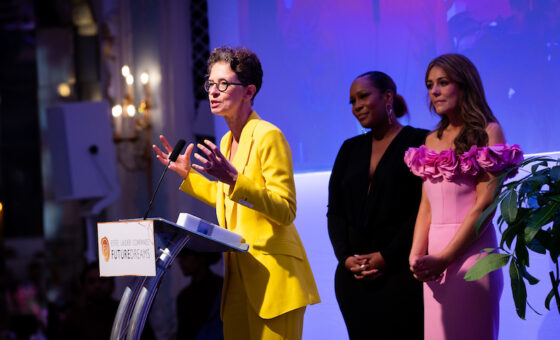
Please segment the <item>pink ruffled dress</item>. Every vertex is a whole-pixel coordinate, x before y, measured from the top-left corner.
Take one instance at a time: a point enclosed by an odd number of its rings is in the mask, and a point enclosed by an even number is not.
[[[428,254],[436,254],[442,251],[453,237],[476,200],[477,175],[483,171],[498,172],[519,163],[524,157],[518,145],[500,144],[488,147],[472,146],[470,150],[458,156],[452,149],[439,152],[431,150],[424,146],[408,149],[405,154],[405,161],[412,173],[422,178],[424,182],[424,187],[431,206],[431,223],[429,233]],[[424,283],[424,329],[425,339],[432,340],[446,339],[459,340],[481,340],[498,338],[499,312],[499,302],[503,285],[502,271],[495,271],[476,281],[468,282],[463,279],[468,269],[474,265],[482,249],[497,247],[495,230],[491,224],[485,227],[477,239],[466,252],[446,269],[441,279]]]

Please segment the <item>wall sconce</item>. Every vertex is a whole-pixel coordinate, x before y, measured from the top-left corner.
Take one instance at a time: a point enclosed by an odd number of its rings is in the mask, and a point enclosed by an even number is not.
[[[146,170],[148,178],[149,188],[151,188],[151,163],[152,159],[151,142],[151,111],[152,107],[151,102],[150,77],[148,73],[144,72],[140,75],[141,89],[139,104],[135,106],[134,85],[135,79],[129,65],[124,65],[121,69],[122,78],[120,83],[123,89],[121,99],[117,101],[119,103],[112,107],[113,127],[113,142],[117,144],[118,160],[121,165],[128,171]]]
[[[151,103],[151,96],[149,86],[149,75],[145,72],[141,74],[142,94],[138,109],[135,105],[134,100],[134,78],[128,65],[124,65],[121,69],[121,73],[124,81],[124,94],[120,104],[113,106],[112,111],[114,126],[114,139],[115,143],[128,142],[135,142],[139,137],[140,133],[147,128],[151,128],[151,119],[150,115]]]

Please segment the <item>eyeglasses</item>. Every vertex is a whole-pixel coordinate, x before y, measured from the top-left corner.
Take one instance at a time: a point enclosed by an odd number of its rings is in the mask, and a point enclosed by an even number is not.
[[[217,83],[206,80],[203,87],[206,92],[210,92],[211,87],[215,85],[217,86],[218,91],[223,92],[227,91],[228,87],[231,85],[239,85],[244,86],[244,84],[240,83],[236,83],[225,81],[227,80],[222,80]]]

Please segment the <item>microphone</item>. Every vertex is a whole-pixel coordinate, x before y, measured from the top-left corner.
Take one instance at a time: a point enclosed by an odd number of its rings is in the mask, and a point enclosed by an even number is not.
[[[186,143],[187,142],[183,139],[180,139],[176,144],[170,156],[169,157],[169,161],[167,166],[169,166],[169,165],[171,161],[175,162],[177,159],[179,154],[180,154]]]
[[[162,181],[167,170],[169,166],[172,161],[176,161],[179,155],[184,147],[186,143],[186,141],[182,139],[180,139],[176,144],[173,149],[171,154],[168,159],[169,160],[160,178],[153,195],[149,203],[149,205],[143,217],[143,220],[145,220],[152,206],[154,199]]]

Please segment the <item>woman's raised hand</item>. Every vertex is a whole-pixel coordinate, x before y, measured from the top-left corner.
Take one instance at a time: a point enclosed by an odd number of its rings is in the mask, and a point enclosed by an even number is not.
[[[178,174],[184,179],[186,178],[191,168],[191,164],[190,157],[194,146],[192,143],[187,146],[186,151],[178,156],[176,161],[169,163],[169,169],[170,169]],[[157,159],[164,165],[168,166],[167,165],[169,162],[169,157],[172,153],[173,149],[163,135],[160,135],[160,139],[165,150],[166,150],[166,154],[155,145],[152,146],[156,154]]]
[[[203,165],[192,164],[193,168],[198,171],[209,175],[226,184],[232,185],[236,182],[238,173],[234,166],[226,158],[215,144],[208,140],[204,140],[205,146],[200,144],[196,145],[199,149],[206,157],[206,158],[197,153],[193,156]]]

